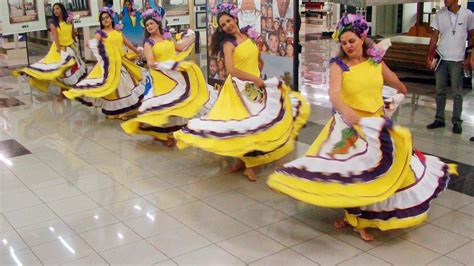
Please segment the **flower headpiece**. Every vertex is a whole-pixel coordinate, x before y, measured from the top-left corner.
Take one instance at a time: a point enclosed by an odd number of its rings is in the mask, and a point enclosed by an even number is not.
[[[142,13],[142,20],[141,22],[143,27],[145,28],[145,25],[143,24],[146,20],[151,19],[155,20],[157,22],[162,22],[163,18],[160,13],[160,12],[157,11],[152,9],[150,9]],[[171,34],[166,27],[162,24],[162,29],[163,31],[162,38],[167,39],[171,38]]]
[[[115,17],[115,13],[112,8],[106,7],[102,7],[99,12],[99,21],[100,19],[100,15],[103,13],[107,13],[110,17],[111,18],[113,19]]]
[[[333,40],[339,41],[340,36],[346,31],[350,31],[354,32],[357,36],[361,37],[365,37],[367,36],[369,31],[369,27],[367,22],[362,16],[353,14],[349,14],[344,16],[343,16],[338,23],[337,26],[336,30],[332,36]]]
[[[260,34],[251,26],[249,25],[245,27],[240,30],[245,33],[246,33],[246,35],[255,41],[260,37]]]
[[[238,9],[236,5],[231,3],[221,3],[223,4],[219,4],[211,10],[211,12],[212,14],[217,16],[219,14],[224,12],[229,14],[230,15],[235,18],[237,18],[238,14]]]
[[[68,23],[72,23],[74,19],[74,14],[72,12],[68,12],[68,15],[66,21]]]
[[[143,21],[148,19],[152,19],[158,22],[160,22],[162,21],[162,17],[160,13],[152,9],[149,9],[142,13],[142,19]]]
[[[212,23],[212,24],[214,28],[218,28],[219,27],[217,19],[217,16],[222,13],[225,13],[237,19],[239,10],[238,10],[237,6],[231,3],[221,3],[223,4],[219,4],[211,10],[211,14],[213,14]]]

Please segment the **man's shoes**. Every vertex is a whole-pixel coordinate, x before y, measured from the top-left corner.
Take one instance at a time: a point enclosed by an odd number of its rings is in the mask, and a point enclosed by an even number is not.
[[[471,137],[470,140],[472,142],[474,142],[474,137]]]
[[[460,134],[462,133],[462,129],[461,125],[457,124],[455,124],[452,129],[452,132],[455,134]]]
[[[428,125],[427,124],[427,129],[433,129],[445,127],[445,123],[443,122],[441,122],[437,120],[434,121],[434,122]]]

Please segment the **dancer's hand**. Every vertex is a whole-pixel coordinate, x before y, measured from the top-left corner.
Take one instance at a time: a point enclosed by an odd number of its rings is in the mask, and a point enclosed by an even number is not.
[[[355,112],[354,111],[350,111],[343,114],[343,120],[350,126],[356,125],[359,124],[360,120],[360,116]]]
[[[256,86],[260,88],[265,88],[265,84],[263,80],[262,79],[258,79],[254,82],[255,86]]]
[[[139,46],[140,47],[137,47],[138,54],[141,55],[143,54],[144,48]]]

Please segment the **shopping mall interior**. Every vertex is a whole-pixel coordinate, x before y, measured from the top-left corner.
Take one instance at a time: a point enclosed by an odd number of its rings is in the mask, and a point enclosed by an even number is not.
[[[277,76],[310,103],[311,113],[296,139],[293,151],[282,158],[256,168],[257,182],[250,182],[243,173],[228,170],[235,159],[194,147],[183,149],[171,147],[146,135],[129,135],[121,128],[122,119],[110,119],[97,108],[84,105],[75,100],[58,99],[62,90],[52,85],[47,92],[35,89],[27,75],[14,75],[15,71],[42,60],[54,42],[45,22],[54,15],[53,4],[61,1],[74,15],[74,23],[78,38],[77,48],[90,73],[98,61],[88,42],[99,27],[98,19],[101,8],[109,6],[119,13],[124,11],[124,1],[64,0],[5,0],[0,7],[0,265],[474,265],[474,141],[474,96],[470,71],[465,70],[463,81],[462,134],[452,133],[453,101],[449,91],[446,106],[446,127],[427,130],[427,125],[434,121],[436,110],[436,81],[434,72],[425,66],[432,30],[429,25],[446,3],[458,1],[370,0],[295,1],[275,0],[234,1],[244,11],[240,21],[258,21],[257,29],[264,37],[260,49],[264,60],[263,79]],[[357,14],[366,18],[370,28],[369,36],[376,42],[389,39],[391,43],[383,60],[407,87],[408,92],[391,118],[394,124],[410,131],[414,152],[439,157],[444,163],[457,165],[457,174],[450,175],[446,190],[430,203],[427,221],[413,226],[389,230],[367,229],[376,239],[366,242],[351,227],[335,228],[334,221],[344,218],[345,208],[327,208],[295,199],[268,186],[267,177],[290,162],[305,155],[335,112],[329,95],[331,58],[340,53],[340,44],[330,37],[337,29],[339,19],[347,13]],[[137,14],[149,6],[161,5],[166,12],[166,25],[174,38],[187,29],[194,31],[195,45],[186,60],[197,63],[208,84],[221,84],[226,77],[220,74],[220,59],[214,62],[209,49],[210,35],[215,32],[211,6],[220,0],[135,1],[133,14]],[[130,23],[141,30],[139,36],[123,31],[131,42],[143,47],[143,26],[136,21]],[[271,43],[272,27],[277,29],[279,45],[274,56]],[[459,0],[460,8],[474,10],[474,1]],[[144,67],[144,57],[134,62]]]

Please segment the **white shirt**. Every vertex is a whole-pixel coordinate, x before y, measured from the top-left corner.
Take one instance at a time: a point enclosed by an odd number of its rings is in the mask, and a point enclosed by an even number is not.
[[[474,16],[470,10],[460,7],[457,13],[453,13],[445,7],[438,11],[430,26],[432,27],[440,32],[440,36],[437,48],[444,60],[449,61],[457,61],[455,62],[463,61],[465,57],[466,41],[468,38],[468,31],[473,30],[474,28]]]

